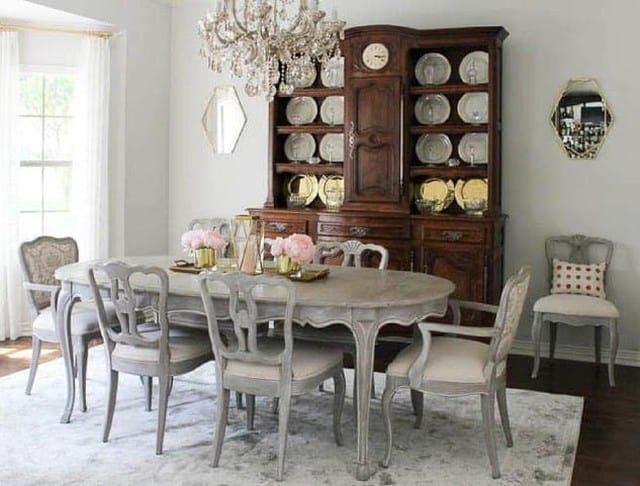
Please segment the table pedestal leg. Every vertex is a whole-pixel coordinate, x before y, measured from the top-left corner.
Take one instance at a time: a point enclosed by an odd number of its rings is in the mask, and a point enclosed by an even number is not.
[[[368,455],[368,442],[371,387],[373,373],[375,342],[378,330],[372,322],[355,323],[354,330],[356,342],[356,361],[355,372],[357,376],[357,387],[356,392],[357,400],[357,452],[356,479],[360,481],[367,481],[375,471],[371,466]]]

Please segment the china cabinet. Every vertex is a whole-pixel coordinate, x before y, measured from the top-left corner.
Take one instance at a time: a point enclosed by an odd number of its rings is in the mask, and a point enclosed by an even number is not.
[[[383,25],[348,28],[341,46],[344,57],[344,73],[337,74],[332,66],[316,66],[317,77],[289,96],[279,96],[271,103],[269,114],[269,190],[264,208],[250,210],[265,219],[265,235],[272,238],[303,231],[319,242],[352,239],[384,245],[390,252],[390,268],[426,272],[451,279],[456,285],[456,298],[496,303],[501,290],[505,216],[501,212],[501,69],[502,43],[508,34],[503,27],[477,27],[425,30]],[[324,192],[331,182],[345,191],[341,209],[328,211]],[[322,115],[322,105],[329,97],[340,97],[345,111],[331,120]],[[304,208],[287,208],[287,197],[292,193],[306,196]],[[343,147],[321,150],[323,137],[339,135]],[[290,136],[308,133],[297,147]],[[307,102],[309,97],[316,103],[317,111]]]

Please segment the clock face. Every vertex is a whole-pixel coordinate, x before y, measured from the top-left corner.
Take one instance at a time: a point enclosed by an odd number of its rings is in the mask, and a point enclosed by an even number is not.
[[[365,66],[373,70],[378,70],[383,68],[389,63],[389,50],[383,43],[371,43],[362,51],[362,60]]]

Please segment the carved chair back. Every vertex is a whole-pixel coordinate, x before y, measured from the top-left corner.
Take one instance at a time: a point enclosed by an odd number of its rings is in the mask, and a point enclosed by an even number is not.
[[[89,281],[98,311],[98,319],[101,333],[109,355],[117,343],[146,348],[159,349],[159,362],[167,366],[170,359],[168,342],[169,336],[169,328],[167,316],[168,276],[164,270],[157,267],[131,266],[122,262],[112,261],[106,263],[93,265],[89,270]],[[144,282],[159,281],[160,285],[157,302],[144,307],[144,315],[151,318],[142,324],[139,318],[143,302],[145,302],[146,295],[135,292],[131,284],[132,278],[140,279],[139,283],[144,287]],[[107,296],[114,306],[117,319],[117,325],[108,320],[105,308],[105,301],[99,283],[105,287]],[[145,333],[141,329],[149,330],[150,321],[159,332]]]
[[[609,268],[613,253],[613,242],[607,239],[592,237],[577,234],[566,236],[557,236],[549,237],[545,243],[545,250],[548,266],[548,274],[549,284],[550,286],[553,278],[553,258],[573,263],[598,263],[605,262],[607,271]],[[605,287],[606,285],[606,277],[609,272],[605,272]]]
[[[48,236],[41,236],[33,240],[22,243],[19,248],[20,261],[25,282],[48,285],[57,285],[54,275],[56,269],[62,266],[73,263],[78,262],[78,247],[76,241],[70,237],[59,238]],[[32,312],[36,315],[41,310],[51,305],[51,292],[27,291],[27,299]]]
[[[327,260],[332,260],[342,255],[342,266],[349,266],[362,267],[367,260],[372,257],[377,259],[379,269],[385,269],[388,267],[389,253],[385,247],[375,244],[365,244],[355,240],[350,240],[341,242],[317,242],[314,259],[314,263],[323,263]]]
[[[210,337],[218,369],[223,374],[229,361],[247,362],[267,366],[280,366],[281,380],[291,380],[291,362],[293,347],[292,324],[293,313],[296,302],[295,288],[292,282],[286,279],[264,275],[253,276],[238,272],[225,274],[216,272],[203,272],[200,276],[200,290],[208,321]],[[282,322],[282,336],[285,343],[281,353],[276,354],[263,352],[259,344],[260,326],[258,322],[258,307],[256,297],[267,288],[276,288],[286,300],[284,315],[273,316]],[[222,310],[219,303],[214,306],[214,300],[209,293],[209,286],[229,292],[228,313]],[[223,336],[223,331],[228,330],[228,326],[222,326],[218,319],[227,319],[227,313],[233,323],[233,339],[230,340]]]
[[[218,230],[221,234],[225,241],[230,242],[232,238],[233,230],[231,221],[224,218],[198,218],[189,222],[188,226],[188,230],[200,229],[205,230]],[[231,250],[231,245],[227,245],[225,253]]]
[[[496,375],[500,375],[506,366],[506,361],[517,332],[526,300],[531,274],[531,266],[524,266],[514,275],[510,277],[504,286],[495,320],[494,327],[498,330],[491,341],[489,359],[485,369],[485,377],[489,377],[494,368]]]

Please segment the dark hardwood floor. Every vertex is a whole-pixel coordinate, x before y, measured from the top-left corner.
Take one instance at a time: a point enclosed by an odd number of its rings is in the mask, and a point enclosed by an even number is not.
[[[640,368],[616,366],[617,387],[609,387],[606,365],[557,360],[552,363],[543,359],[538,379],[534,380],[530,378],[532,358],[523,356],[511,356],[509,360],[508,383],[509,387],[580,396],[584,397],[584,408],[577,454],[574,469],[572,486],[606,485],[611,486],[640,486]],[[0,376],[4,376],[29,367],[31,353],[31,338],[20,338],[18,341],[0,342]],[[45,345],[42,358],[48,360],[58,358],[60,354],[56,345]]]

